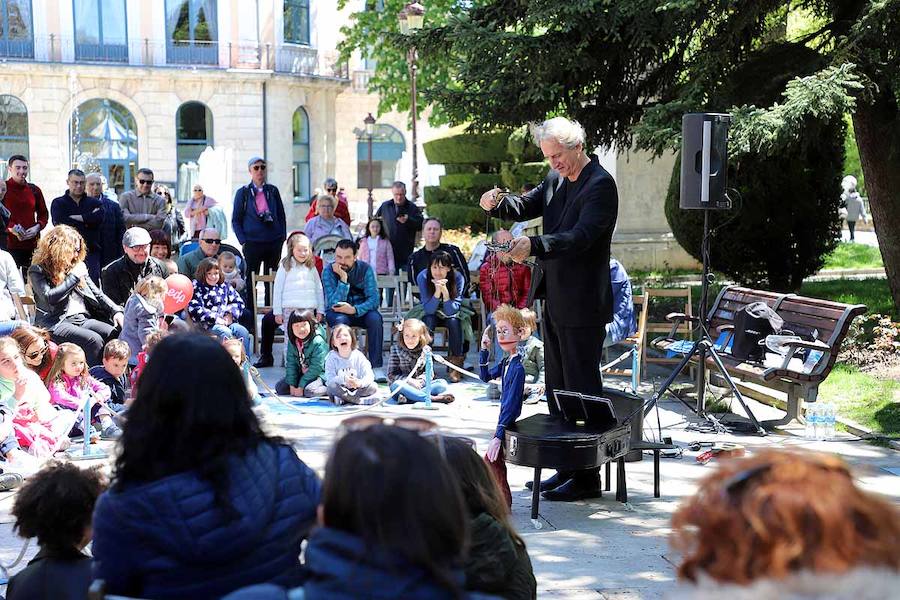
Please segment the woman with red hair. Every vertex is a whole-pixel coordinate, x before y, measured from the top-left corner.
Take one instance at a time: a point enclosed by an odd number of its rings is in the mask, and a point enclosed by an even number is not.
[[[699,491],[679,508],[673,517],[672,544],[684,557],[678,572],[683,583],[670,598],[704,600],[713,598],[783,600],[791,599],[870,600],[900,597],[900,510],[887,500],[859,489],[844,462],[832,455],[765,450],[745,459],[728,460],[702,482]]]

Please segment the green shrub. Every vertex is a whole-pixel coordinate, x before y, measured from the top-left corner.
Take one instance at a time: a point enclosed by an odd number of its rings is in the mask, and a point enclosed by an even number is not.
[[[541,150],[533,142],[528,126],[523,126],[510,133],[507,145],[507,152],[517,163],[526,162],[536,162],[544,160]]]
[[[478,173],[478,170],[475,165],[465,164],[444,164],[446,174]]]
[[[471,134],[467,133],[451,135],[426,142],[423,146],[427,160],[431,164],[482,164],[499,163],[507,159],[507,148],[508,132],[495,132],[491,133]]]
[[[549,165],[543,162],[534,162],[515,164],[504,162],[501,166],[501,174],[503,186],[517,193],[525,183],[530,183],[536,185],[542,181],[549,171]]]
[[[448,174],[440,177],[440,187],[447,189],[480,190],[483,192],[501,184],[501,175],[493,173],[472,173],[467,174]]]
[[[455,204],[428,204],[427,209],[428,215],[440,219],[443,225],[444,229],[459,229],[467,226],[471,227],[472,231],[484,232],[485,222],[485,213],[479,206],[466,206]]]
[[[476,206],[481,194],[468,190],[447,189],[435,186],[426,186],[424,192],[426,205],[430,207],[433,204],[447,204],[471,206]]]

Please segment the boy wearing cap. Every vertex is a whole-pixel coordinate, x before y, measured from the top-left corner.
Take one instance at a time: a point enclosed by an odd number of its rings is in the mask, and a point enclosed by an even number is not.
[[[147,230],[139,227],[133,227],[126,230],[122,240],[123,248],[125,255],[107,265],[101,272],[101,286],[104,293],[117,304],[124,306],[138,281],[146,276],[155,275],[165,279],[169,274],[165,264],[149,255],[151,238]]]
[[[255,156],[248,161],[248,169],[251,179],[250,184],[238,188],[235,194],[232,215],[232,227],[241,245],[249,273],[258,273],[260,266],[264,264],[265,272],[276,271],[286,237],[286,222],[285,211],[278,187],[267,183],[267,162],[263,157]]]

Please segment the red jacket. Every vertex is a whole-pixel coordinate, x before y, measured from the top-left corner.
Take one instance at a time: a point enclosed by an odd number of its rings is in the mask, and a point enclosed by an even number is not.
[[[501,304],[509,304],[519,308],[525,308],[531,281],[531,270],[527,265],[517,263],[503,264],[495,254],[490,254],[479,269],[480,293],[487,312],[491,313]]]
[[[349,228],[351,224],[351,217],[349,211],[348,202],[345,194],[339,191],[337,198],[337,205],[335,211],[335,216],[345,221]],[[313,199],[307,214],[304,220],[307,222],[317,215],[317,200]]]
[[[23,186],[10,178],[7,182],[7,193],[3,202],[11,214],[7,227],[10,228],[19,223],[25,230],[39,223],[41,231],[47,226],[49,218],[48,212],[44,198],[40,188],[27,182]],[[36,248],[40,235],[28,240],[21,241],[10,232],[7,236],[7,245],[8,249],[29,250]]]

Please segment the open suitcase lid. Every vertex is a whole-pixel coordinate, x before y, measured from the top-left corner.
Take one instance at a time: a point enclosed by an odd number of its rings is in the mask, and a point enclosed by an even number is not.
[[[596,430],[604,431],[614,428],[619,424],[613,404],[610,399],[562,390],[553,390],[554,397],[565,420],[573,424],[579,423]]]

